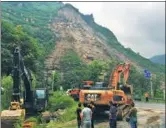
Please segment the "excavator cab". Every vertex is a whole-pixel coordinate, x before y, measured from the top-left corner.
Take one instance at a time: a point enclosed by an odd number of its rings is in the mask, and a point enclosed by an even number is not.
[[[92,81],[82,81],[83,85],[83,88],[84,90],[88,90],[93,86],[94,82]]]
[[[112,90],[113,94],[113,98],[112,101],[117,104],[124,104],[126,101],[125,95],[123,91],[119,90]]]
[[[45,88],[38,88],[40,89],[35,89],[34,94],[34,109],[37,111],[42,111],[46,109],[48,102],[48,90]]]

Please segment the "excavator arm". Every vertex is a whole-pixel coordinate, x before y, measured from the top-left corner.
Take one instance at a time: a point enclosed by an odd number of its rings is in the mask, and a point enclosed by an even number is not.
[[[14,53],[13,62],[12,79],[13,77],[13,90],[11,102],[12,101],[20,102],[20,62],[19,64],[20,60],[20,55],[18,49],[15,49]]]
[[[13,60],[13,69],[12,71],[13,85],[12,102],[20,102],[21,84],[20,86],[21,82],[20,84],[21,79],[21,77],[24,83],[25,94],[24,97],[24,101],[25,105],[28,101],[29,104],[32,104],[33,103],[33,99],[32,95],[33,97],[31,86],[32,88],[32,80],[31,75],[26,68],[24,64],[24,62],[19,50],[18,46],[17,48],[15,48]]]
[[[27,67],[25,67],[23,59],[19,51],[20,56],[20,60],[19,64],[20,62],[21,77],[24,83],[24,91],[25,89],[24,94],[24,108],[27,109],[32,109],[33,107],[33,98],[32,83],[32,77],[30,71],[25,68]]]
[[[113,71],[111,75],[109,80],[109,84],[108,87],[114,87],[114,89],[117,89],[118,83],[119,83],[121,74],[124,70],[124,68],[125,64],[120,64],[118,65],[117,65],[115,69]]]
[[[123,63],[125,64],[120,64],[116,66],[116,67],[113,71],[110,78],[109,82],[109,84],[110,82],[109,87],[113,87],[114,89],[112,90],[113,94],[113,99],[112,99],[114,103],[118,104],[117,118],[118,120],[122,120],[125,115],[126,114],[128,113],[131,107],[132,102],[133,102],[132,98],[132,94],[133,90],[132,91],[132,86],[128,85],[127,86],[127,81],[129,76],[130,64]],[[122,76],[123,82],[121,79]],[[121,85],[123,86],[120,86]]]
[[[109,87],[113,87],[115,91],[116,90],[120,90],[119,89],[123,90],[126,95],[132,95],[132,93],[133,91],[131,86],[129,85],[127,85],[127,81],[129,76],[130,64],[124,63],[122,64],[117,65],[115,69],[113,71],[110,77],[109,83]],[[120,82],[122,85],[122,87],[119,87]],[[123,77],[123,81],[121,80],[121,76],[123,76],[122,79]]]
[[[125,64],[124,67],[124,72],[123,70],[124,76],[124,84],[125,86],[128,79],[129,76],[130,64]]]

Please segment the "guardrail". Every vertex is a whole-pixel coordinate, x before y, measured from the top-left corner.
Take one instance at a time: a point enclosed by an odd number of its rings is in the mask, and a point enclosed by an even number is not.
[[[162,102],[166,101],[162,98],[150,98],[149,96],[149,101],[153,101],[158,102],[160,101]],[[134,100],[137,101],[145,101],[145,98],[138,97],[134,97]]]
[[[166,101],[162,98],[149,98],[149,100],[153,100],[158,102],[161,101]]]

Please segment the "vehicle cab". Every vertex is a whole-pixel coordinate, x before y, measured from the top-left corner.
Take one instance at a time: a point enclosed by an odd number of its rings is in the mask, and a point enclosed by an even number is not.
[[[40,88],[42,89],[38,88],[40,89],[35,89],[34,94],[35,98],[34,99],[34,106],[35,110],[39,111],[43,111],[47,106],[48,102],[48,90],[45,88]]]

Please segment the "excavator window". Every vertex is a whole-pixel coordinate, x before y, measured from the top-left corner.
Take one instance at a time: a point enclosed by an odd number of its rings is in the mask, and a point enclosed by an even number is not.
[[[119,96],[115,95],[114,97],[113,95],[113,100],[116,101],[123,101],[123,97],[121,96]]]
[[[36,90],[36,95],[37,99],[44,99],[46,97],[45,90]]]
[[[93,87],[88,90],[108,90],[112,88],[104,87]]]

